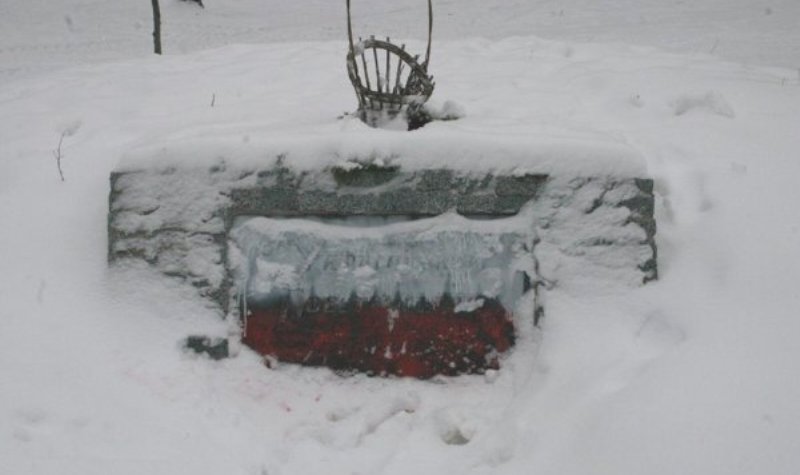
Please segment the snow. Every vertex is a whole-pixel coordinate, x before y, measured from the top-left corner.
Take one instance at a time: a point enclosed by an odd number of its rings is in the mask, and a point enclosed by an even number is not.
[[[177,343],[190,334],[226,335],[230,328],[180,286],[148,269],[107,269],[105,241],[109,174],[124,154],[164,144],[193,153],[208,143],[210,157],[234,138],[244,158],[289,140],[295,146],[311,130],[309,150],[337,146],[333,138],[375,135],[379,144],[397,141],[390,131],[371,131],[338,116],[356,103],[346,77],[343,7],[335,2],[205,1],[207,9],[165,0],[165,57],[149,57],[149,2],[9,0],[0,3],[0,314],[0,473],[240,473],[244,474],[395,473],[709,474],[796,473],[800,463],[800,383],[797,378],[800,299],[795,288],[800,280],[798,158],[800,147],[799,3],[793,0],[608,1],[437,1],[431,69],[438,83],[433,101],[455,101],[465,117],[413,133],[448,148],[467,136],[519,151],[533,141],[539,151],[604,152],[628,174],[642,160],[656,181],[660,280],[637,290],[613,288],[605,275],[541,292],[547,313],[538,332],[527,328],[497,374],[424,382],[399,379],[341,378],[327,371],[280,365],[270,371],[246,348],[233,359],[217,362],[181,352]],[[357,31],[424,38],[424,2],[403,0],[387,6],[354,2]],[[62,135],[63,183],[52,157]],[[295,69],[316,72],[299,81]]]
[[[542,72],[532,63],[522,62],[509,67],[507,58],[551,48],[541,41],[532,38],[490,44],[483,40],[443,42],[437,50],[443,56],[435,70],[442,97],[431,101],[432,108],[446,115],[463,103],[468,103],[459,120],[435,122],[413,133],[414,140],[396,130],[371,129],[353,116],[335,119],[346,111],[352,112],[354,94],[342,72],[341,43],[331,42],[232,47],[215,57],[213,67],[198,55],[170,59],[170,75],[176,75],[174,82],[184,83],[187,76],[193,77],[194,86],[159,106],[186,110],[193,118],[190,128],[182,119],[163,123],[127,150],[117,170],[194,165],[205,169],[219,164],[244,169],[256,168],[279,158],[295,170],[311,170],[343,164],[354,158],[371,157],[386,164],[401,163],[405,170],[450,166],[455,158],[464,172],[494,170],[581,176],[607,175],[625,177],[644,176],[644,158],[616,135],[600,130],[592,122],[578,121],[546,106],[554,92],[533,88]],[[152,75],[167,80],[153,61],[120,64],[118,74],[142,76],[143,70],[151,70],[143,79]],[[492,75],[476,80],[473,61],[491,71],[504,70],[516,80],[510,85]],[[225,74],[238,70],[236,83],[225,82]],[[283,64],[279,69],[252,67],[259,64]],[[196,78],[198,67],[215,71]],[[560,68],[562,57],[547,62]],[[469,59],[462,52],[465,47],[470,49]],[[98,84],[99,89],[113,85]],[[552,105],[559,110],[564,104]]]
[[[181,137],[155,137],[148,141],[155,143],[140,146],[126,153],[117,170],[128,171],[186,165],[207,168],[220,163],[247,170],[270,163],[280,156],[284,164],[296,170],[315,170],[346,165],[350,162],[368,157],[376,164],[402,164],[404,171],[448,167],[455,158],[465,173],[494,171],[521,174],[549,174],[573,176],[602,176],[632,177],[645,176],[645,167],[643,158],[629,147],[615,138],[586,128],[564,129],[554,126],[542,131],[512,130],[488,113],[478,120],[464,120],[460,123],[435,123],[414,134],[415,140],[411,141],[390,124],[379,130],[371,129],[354,117],[348,117],[337,124],[330,121],[318,128],[314,124],[294,125],[287,119],[280,127],[282,132],[278,136],[273,126],[244,126],[245,142],[241,130],[218,130],[216,125],[209,130],[201,127],[190,135],[180,133]],[[288,106],[300,110],[308,105],[297,103]],[[496,104],[491,107],[498,114],[502,114],[503,108]],[[319,90],[325,90],[326,81],[321,81]],[[498,144],[498,135],[505,137]]]

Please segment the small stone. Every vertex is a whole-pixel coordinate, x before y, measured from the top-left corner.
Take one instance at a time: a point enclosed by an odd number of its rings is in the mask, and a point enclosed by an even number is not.
[[[228,340],[223,338],[216,338],[194,335],[186,338],[184,345],[185,348],[199,354],[205,354],[214,360],[220,360],[229,357],[229,349]]]

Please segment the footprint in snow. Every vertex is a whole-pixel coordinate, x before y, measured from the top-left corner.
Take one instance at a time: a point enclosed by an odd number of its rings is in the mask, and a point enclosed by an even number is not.
[[[478,428],[482,422],[479,415],[475,414],[475,411],[468,408],[458,408],[451,407],[438,410],[434,415],[434,422],[436,430],[442,442],[448,445],[465,445],[471,442],[478,432]]]
[[[710,91],[703,94],[684,94],[677,97],[672,103],[673,112],[675,116],[682,116],[692,111],[709,112],[715,115],[730,118],[735,118],[735,112],[723,95],[715,91]]]

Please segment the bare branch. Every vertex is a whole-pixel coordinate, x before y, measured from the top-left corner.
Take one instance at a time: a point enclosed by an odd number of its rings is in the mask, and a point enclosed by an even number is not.
[[[53,152],[54,157],[56,160],[58,170],[61,181],[64,182],[65,180],[61,164],[62,154],[61,149],[64,137],[67,135],[67,130],[61,133],[57,147]]]
[[[154,25],[153,35],[154,41],[154,50],[155,54],[162,54],[161,37],[161,18],[159,2],[158,0],[152,0],[152,4]]]

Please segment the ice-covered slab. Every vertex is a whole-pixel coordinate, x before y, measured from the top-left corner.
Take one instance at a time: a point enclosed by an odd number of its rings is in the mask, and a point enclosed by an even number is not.
[[[287,297],[298,304],[313,296],[344,301],[353,296],[362,301],[375,301],[385,304],[398,301],[410,306],[421,300],[438,304],[446,294],[457,305],[485,298],[497,298],[510,313],[534,272],[532,256],[534,233],[531,223],[515,218],[488,220],[471,220],[451,213],[438,217],[377,226],[358,218],[336,225],[305,219],[241,218],[230,232],[233,249],[230,254],[239,283],[251,303],[266,302]]]

